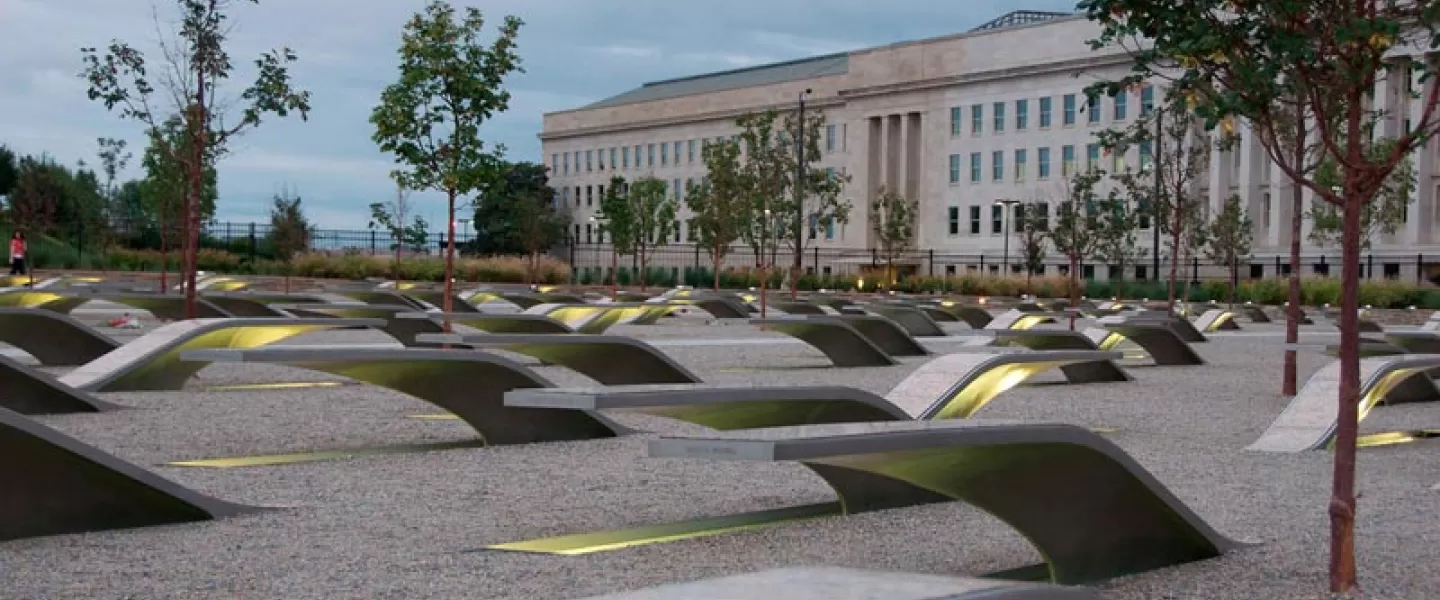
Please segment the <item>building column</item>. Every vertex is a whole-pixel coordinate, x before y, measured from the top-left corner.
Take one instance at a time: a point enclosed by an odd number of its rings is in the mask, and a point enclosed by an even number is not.
[[[901,171],[903,147],[903,124],[901,115],[892,114],[885,116],[885,137],[886,151],[884,155],[885,171],[884,184],[886,189],[892,191],[899,191],[899,183],[901,179]]]
[[[1419,147],[1414,156],[1416,163],[1417,186],[1411,217],[1406,227],[1406,239],[1416,244],[1430,244],[1433,240],[1433,230],[1437,214],[1435,209],[1436,189],[1434,178],[1436,174],[1437,143],[1431,138]],[[1434,77],[1425,80],[1420,102],[1429,97],[1434,91],[1437,83]],[[1435,55],[1426,56],[1431,68],[1438,66]],[[1407,97],[1406,104],[1410,105],[1413,101]]]
[[[1225,199],[1229,196],[1233,178],[1233,159],[1232,154],[1235,150],[1217,150],[1211,152],[1211,158],[1209,166],[1209,187],[1208,210],[1205,214],[1212,217],[1222,210]]]
[[[1242,124],[1237,130],[1241,137],[1238,142],[1238,150],[1240,158],[1240,169],[1238,175],[1238,192],[1247,215],[1252,219],[1252,239],[1262,242],[1267,239],[1269,230],[1274,228],[1273,215],[1267,213],[1264,194],[1271,193],[1271,206],[1275,200],[1272,190],[1261,191],[1260,187],[1263,176],[1264,161],[1269,157],[1259,143],[1253,131],[1248,124]]]

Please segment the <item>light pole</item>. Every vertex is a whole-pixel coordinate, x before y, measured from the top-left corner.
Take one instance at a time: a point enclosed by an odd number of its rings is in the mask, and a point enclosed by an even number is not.
[[[1008,261],[1008,248],[1009,244],[1011,207],[1021,203],[1021,201],[1012,199],[1001,199],[995,201],[994,205],[1002,207],[1003,237],[1003,257],[1002,276],[1008,277],[1010,273]]]
[[[796,251],[793,258],[791,277],[791,284],[792,300],[797,296],[799,272],[802,267],[803,254],[801,250],[803,246],[804,195],[806,176],[805,142],[806,138],[806,125],[805,114],[806,100],[813,90],[806,88],[798,95],[797,158],[797,175],[795,185],[795,201],[796,205],[793,226],[793,232]]]
[[[1156,126],[1154,150],[1152,156],[1152,163],[1154,167],[1154,196],[1151,207],[1152,219],[1152,265],[1153,271],[1151,281],[1158,281],[1160,268],[1160,203],[1163,197],[1162,174],[1160,159],[1162,155],[1163,131],[1163,114],[1160,106],[1156,105],[1151,108],[1155,115]],[[1178,260],[1178,256],[1172,256],[1172,261]]]

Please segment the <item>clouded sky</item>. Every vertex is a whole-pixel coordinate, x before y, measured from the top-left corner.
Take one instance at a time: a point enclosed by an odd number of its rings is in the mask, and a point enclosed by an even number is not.
[[[686,0],[457,0],[456,6],[478,5],[494,24],[510,13],[525,20],[517,43],[527,72],[510,78],[511,109],[483,127],[482,138],[506,145],[511,160],[540,160],[538,134],[544,112],[575,108],[653,80],[704,73],[963,31],[1014,9],[1071,11],[1075,0],[967,0],[947,3],[930,0],[737,0],[709,3]],[[428,3],[424,0],[261,0],[259,5],[238,2],[230,15],[235,26],[229,49],[236,65],[248,65],[258,53],[279,45],[294,48],[301,60],[292,73],[297,84],[313,93],[310,121],[272,119],[237,141],[220,166],[219,219],[237,221],[266,220],[271,196],[285,186],[300,193],[311,219],[323,228],[364,228],[370,203],[392,197],[391,162],[370,140],[369,114],[383,87],[394,79],[399,31],[407,18]],[[157,49],[156,13],[165,29],[176,19],[174,0],[0,0],[0,142],[24,153],[48,153],[64,163],[95,162],[96,137],[127,138],[138,156],[142,140],[138,124],[121,120],[84,96],[79,48],[122,39],[150,53]],[[445,219],[443,198],[420,195],[422,215],[437,226]],[[250,72],[239,69],[229,89],[233,98],[247,82]],[[129,175],[139,175],[133,160]]]

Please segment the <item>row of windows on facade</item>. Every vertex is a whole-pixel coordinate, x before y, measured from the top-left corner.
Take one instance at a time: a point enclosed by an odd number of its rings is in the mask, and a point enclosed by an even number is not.
[[[1032,207],[1040,212],[1037,216],[1037,228],[1048,231],[1051,205],[1043,201],[1027,204],[1016,204],[1010,205],[998,203],[991,204],[990,219],[990,234],[1004,234],[1006,230],[1006,206],[1012,206],[1013,216],[1009,228],[1012,233],[1025,218],[1027,208]],[[968,209],[968,231],[970,235],[980,235],[982,231],[982,205],[970,205]],[[961,234],[961,206],[948,206],[947,213],[948,235],[956,236]],[[1071,211],[1072,202],[1066,201],[1058,204],[1058,213],[1062,215]],[[1139,229],[1149,229],[1151,223],[1149,215],[1141,215],[1139,221]],[[1087,208],[1093,213],[1094,205]]]
[[[604,197],[606,185],[590,185],[580,186],[562,186],[558,191],[558,202],[560,208],[578,208],[583,205],[592,208],[599,199]],[[685,193],[689,192],[695,185],[695,178],[689,178],[681,179],[676,178],[664,182],[666,195],[678,201],[683,199]],[[837,173],[835,168],[826,168],[822,170],[830,177],[836,177]],[[629,182],[622,185],[621,194],[629,194]],[[708,177],[703,177],[699,180],[702,185],[708,182]]]
[[[652,143],[640,145],[558,153],[552,153],[550,169],[553,174],[568,175],[572,173],[572,161],[574,174],[605,171],[607,163],[613,170],[638,169],[657,167],[657,147],[658,151],[658,167],[692,165],[704,159],[699,154],[709,139],[692,139],[681,141]],[[844,130],[838,125],[826,125],[823,148],[826,153],[833,153],[839,148],[843,151]],[[726,136],[712,138],[715,143],[725,142]],[[733,135],[728,138],[732,141],[739,141],[740,135]],[[782,131],[779,143],[788,143]]]
[[[835,221],[831,219],[820,220],[817,215],[810,215],[808,229],[808,239],[815,240],[823,234],[824,240],[831,241],[836,239],[837,230]],[[588,223],[584,225],[574,224],[572,239],[578,241],[583,239],[585,244],[605,243],[605,232],[603,226],[597,223]],[[687,242],[699,242],[694,233],[693,226],[683,221],[677,220],[672,223],[672,241],[676,243]],[[780,224],[781,233],[787,233],[789,224]],[[650,241],[655,242],[653,235]]]
[[[1077,122],[1077,114],[1084,110],[1088,124],[1102,123],[1104,98],[1098,94],[1087,96],[1083,107],[1079,103],[1079,93],[1062,95],[1062,126],[1074,126]],[[991,133],[1004,133],[1010,121],[1007,117],[1008,102],[991,102],[990,111]],[[1028,131],[1030,123],[1030,99],[1014,100],[1013,127],[1016,131]],[[1054,96],[1038,97],[1038,127],[1043,130],[1052,127]],[[986,119],[984,103],[969,106],[970,135],[980,135],[984,132]],[[1129,93],[1121,93],[1112,98],[1112,121],[1125,121],[1128,117],[1129,103],[1128,99]],[[964,131],[963,106],[950,107],[950,131],[952,136],[961,136]],[[1140,110],[1142,116],[1148,115],[1154,105],[1154,87],[1145,85],[1139,92]]]
[[[1013,150],[1012,175],[1015,182],[1026,182],[1030,154],[1028,149],[1023,148]],[[1052,173],[1052,147],[1040,147],[1035,150],[1037,179],[1044,180],[1050,178]],[[1061,177],[1068,177],[1076,172],[1076,145],[1065,145],[1060,147]],[[1006,178],[1006,152],[998,150],[990,153],[991,182],[1003,182]],[[972,151],[969,155],[969,183],[980,183],[983,179],[983,165],[984,153]],[[962,182],[963,171],[962,154],[950,154],[948,167],[949,183],[956,184]],[[1099,144],[1093,143],[1085,146],[1087,168],[1102,169],[1102,148]],[[1139,152],[1139,165],[1142,170],[1149,167],[1153,159],[1151,142],[1143,141],[1138,144]],[[1121,172],[1127,169],[1125,151],[1111,151],[1111,172]]]

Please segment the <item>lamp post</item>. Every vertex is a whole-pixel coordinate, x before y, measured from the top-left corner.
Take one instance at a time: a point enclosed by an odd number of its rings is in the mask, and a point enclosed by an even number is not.
[[[1152,156],[1152,163],[1154,167],[1154,196],[1151,207],[1152,219],[1152,264],[1153,272],[1151,277],[1152,281],[1158,281],[1160,268],[1160,203],[1163,197],[1162,176],[1163,171],[1160,164],[1160,158],[1162,154],[1163,132],[1163,114],[1159,106],[1155,106],[1150,109],[1154,112],[1156,125],[1154,150]],[[1178,256],[1171,256],[1172,260],[1178,260]]]
[[[797,145],[797,170],[795,186],[795,210],[793,226],[793,232],[796,251],[793,258],[791,278],[792,300],[797,295],[799,272],[802,267],[803,253],[803,242],[804,196],[806,176],[805,142],[806,138],[806,126],[805,113],[806,101],[811,92],[811,88],[806,88],[798,95],[798,121],[796,141]]]
[[[1021,201],[1012,199],[1001,199],[995,201],[994,205],[1002,207],[1003,237],[1003,257],[1002,276],[1009,277],[1008,251],[1010,230],[1010,221],[1011,207],[1021,203]]]

